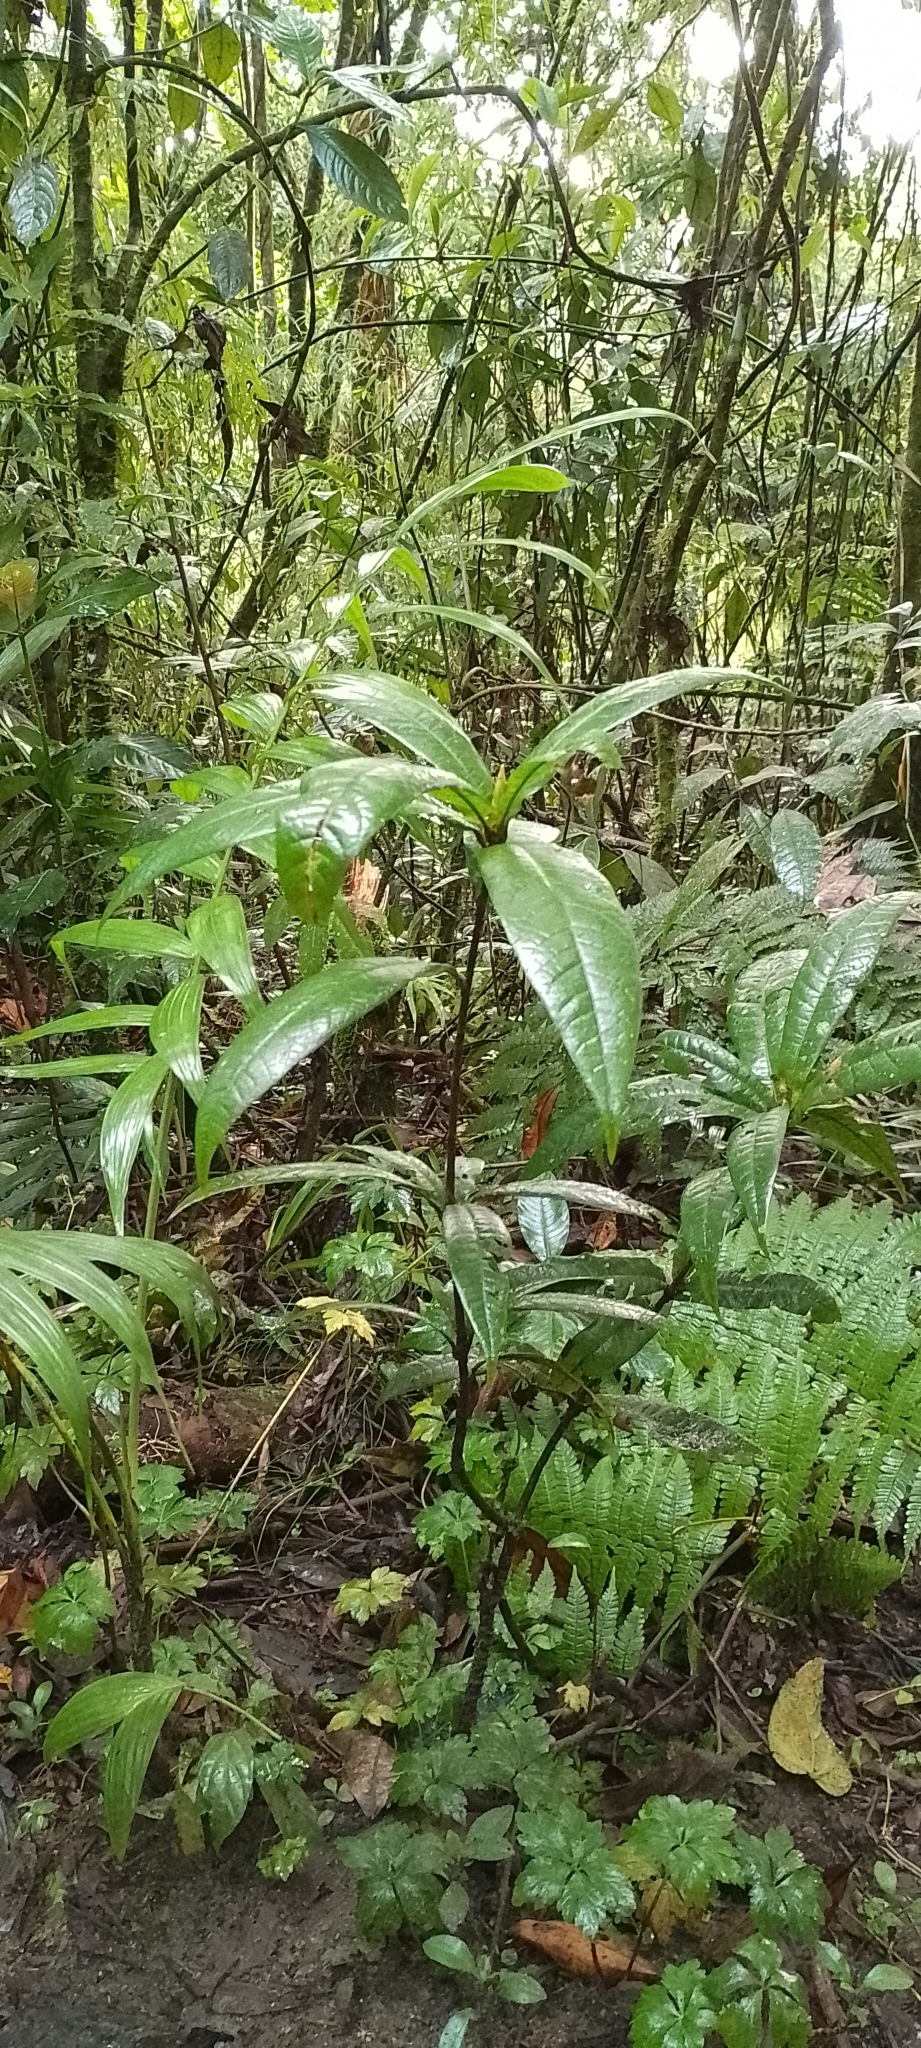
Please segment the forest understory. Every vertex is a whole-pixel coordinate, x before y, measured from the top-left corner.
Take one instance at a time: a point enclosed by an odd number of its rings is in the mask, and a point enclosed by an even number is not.
[[[921,2032],[921,508],[921,12],[900,0],[621,5],[238,0],[7,0],[0,31],[0,2036],[1,2048],[619,2048],[910,2048]]]

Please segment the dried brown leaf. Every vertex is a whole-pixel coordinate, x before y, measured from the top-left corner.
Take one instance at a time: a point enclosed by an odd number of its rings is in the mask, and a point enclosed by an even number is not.
[[[387,1806],[394,1772],[395,1752],[383,1739],[369,1730],[342,1731],[338,1738],[338,1745],[344,1757],[344,1779],[363,1814],[373,1819]]]

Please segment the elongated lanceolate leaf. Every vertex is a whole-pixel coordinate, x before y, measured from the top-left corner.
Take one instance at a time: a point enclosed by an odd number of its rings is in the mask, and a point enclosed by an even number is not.
[[[198,1261],[178,1246],[92,1231],[64,1233],[51,1230],[38,1232],[15,1231],[15,1243],[21,1253],[34,1247],[50,1258],[59,1252],[69,1260],[112,1266],[143,1279],[151,1290],[165,1296],[175,1307],[189,1336],[210,1336],[215,1323],[217,1299],[212,1282]]]
[[[241,1002],[249,1017],[255,1014],[262,1002],[250,945],[242,903],[237,895],[219,894],[212,897],[187,918],[187,932],[194,948],[206,962],[210,969]]]
[[[273,1000],[251,1021],[225,1051],[210,1074],[200,1104],[196,1124],[196,1159],[199,1182],[205,1181],[215,1151],[238,1116],[339,1030],[353,1023],[426,970],[427,961],[371,958],[332,965]]]
[[[812,902],[822,862],[822,848],[820,836],[812,820],[805,813],[783,809],[772,818],[770,829],[771,856],[778,879],[795,899],[800,908]]]
[[[150,1038],[155,1051],[165,1058],[173,1072],[193,1099],[197,1098],[205,1079],[200,1048],[200,1024],[204,982],[202,975],[192,974],[169,990],[158,1006],[149,1026]]]
[[[145,1063],[145,1054],[122,1054],[72,1055],[49,1061],[35,1061],[25,1065],[0,1068],[0,1077],[5,1081],[30,1081],[50,1083],[60,1079],[126,1074],[130,1074]]]
[[[445,1243],[450,1273],[484,1359],[491,1363],[499,1357],[505,1337],[509,1304],[509,1279],[498,1263],[499,1252],[504,1249],[502,1224],[492,1211],[475,1204],[451,1204],[444,1212]]]
[[[239,794],[195,815],[190,821],[146,847],[112,897],[104,929],[121,906],[164,873],[183,868],[236,845],[247,846],[253,841],[270,837],[280,816],[300,790],[300,782],[293,781]]]
[[[115,1856],[121,1860],[127,1848],[131,1825],[142,1791],[147,1769],[161,1729],[178,1695],[179,1685],[159,1680],[160,1689],[139,1702],[121,1721],[107,1747],[102,1776],[102,1808],[111,1848]]]
[[[513,1196],[530,1195],[558,1197],[571,1207],[634,1216],[647,1221],[664,1222],[661,1212],[618,1190],[609,1188],[604,1185],[563,1178],[529,1177],[509,1185],[491,1186],[488,1191],[491,1200]]]
[[[107,1675],[80,1688],[53,1718],[46,1733],[43,1751],[45,1762],[53,1762],[79,1743],[106,1733],[138,1708],[156,1702],[167,1702],[165,1712],[169,1711],[182,1688],[174,1678],[148,1673],[124,1672]],[[205,1697],[214,1697],[214,1689],[206,1679],[200,1688]]]
[[[449,713],[426,691],[399,678],[373,671],[343,671],[314,679],[312,686],[319,697],[386,735],[417,758],[429,763],[479,796],[491,797],[493,779],[469,738]]]
[[[523,1193],[518,1197],[517,1210],[519,1228],[525,1243],[536,1259],[541,1261],[553,1258],[562,1251],[568,1239],[570,1224],[569,1210],[566,1202],[558,1196],[545,1196]]]
[[[55,165],[47,158],[39,156],[25,156],[16,164],[7,197],[8,210],[16,237],[24,247],[30,247],[53,222],[60,203],[60,182]]]
[[[845,1096],[875,1093],[912,1086],[921,1082],[921,1037],[907,1038],[905,1027],[899,1026],[879,1033],[867,1041],[852,1048],[831,1065],[829,1073],[838,1091]]]
[[[803,1120],[803,1127],[823,1149],[841,1154],[859,1162],[886,1180],[904,1195],[904,1188],[899,1168],[890,1141],[882,1126],[858,1120],[848,1108],[842,1108],[812,1110]]]
[[[719,1306],[726,1309],[755,1312],[776,1308],[787,1314],[811,1318],[818,1323],[828,1323],[840,1320],[840,1309],[833,1295],[824,1287],[807,1275],[785,1272],[748,1275],[726,1268],[718,1273]]]
[[[764,1235],[787,1126],[787,1109],[780,1106],[739,1124],[732,1132],[727,1145],[726,1158],[730,1178],[744,1216],[760,1237]]]
[[[727,1012],[727,1026],[730,1038],[742,1064],[753,1077],[770,1087],[772,1071],[768,1026],[768,1006],[788,992],[806,956],[805,951],[791,950],[765,955],[751,963],[740,975],[729,1001]]]
[[[30,1364],[73,1430],[78,1452],[89,1463],[89,1411],[87,1394],[76,1355],[63,1329],[46,1305],[22,1280],[7,1269],[3,1271],[0,1289],[0,1330],[21,1358]]]
[[[771,1102],[771,1091],[759,1077],[749,1072],[737,1056],[720,1043],[700,1031],[666,1030],[661,1033],[657,1042],[665,1056],[666,1064],[677,1063],[680,1071],[687,1071],[692,1065],[700,1068],[710,1088],[731,1100],[752,1109],[762,1109]]]
[[[70,1012],[27,1030],[17,1033],[3,1041],[4,1046],[24,1044],[35,1040],[63,1036],[79,1036],[86,1032],[126,1029],[148,1025],[154,1013],[154,1005],[128,1004],[124,1005],[109,1005]]]
[[[7,1275],[13,1271],[37,1283],[40,1288],[67,1293],[113,1331],[130,1356],[138,1362],[144,1382],[155,1383],[156,1375],[153,1357],[144,1326],[124,1290],[61,1233],[40,1233],[0,1230],[0,1286],[5,1285]]]
[[[480,636],[499,639],[522,656],[551,687],[555,687],[555,679],[544,661],[528,640],[503,619],[448,604],[427,604],[416,601],[382,603],[376,607],[376,613],[422,615],[450,623],[461,625]]]
[[[71,926],[57,933],[51,941],[52,950],[63,963],[68,945],[76,945],[89,950],[111,951],[132,958],[192,958],[192,948],[188,939],[174,928],[146,920],[112,918],[106,921],[98,919]]]
[[[342,862],[358,856],[385,823],[414,806],[426,794],[440,787],[453,785],[459,778],[452,772],[440,783],[441,770],[426,766],[414,766],[399,759],[385,758],[329,764],[305,776],[302,793],[286,813],[282,822],[285,833],[304,841],[316,837]]]
[[[717,1279],[719,1256],[728,1225],[736,1205],[736,1195],[728,1173],[721,1168],[697,1176],[686,1188],[682,1196],[680,1214],[681,1240],[691,1260],[705,1299],[714,1309],[718,1306]]]
[[[633,931],[608,881],[582,857],[538,838],[522,838],[484,849],[477,857],[482,880],[523,971],[541,999],[601,1115],[605,1143],[613,1155],[638,1039],[641,1002],[639,967]]]
[[[550,730],[509,777],[508,791],[511,811],[547,781],[556,768],[581,753],[594,753],[612,734],[643,713],[681,693],[714,686],[713,682],[731,671],[683,669],[652,678],[638,680],[598,694]]]
[[[859,904],[836,919],[808,951],[791,987],[776,1063],[776,1075],[794,1089],[803,1086],[897,920],[900,906],[873,901]]]
[[[122,1235],[130,1175],[142,1140],[151,1136],[153,1104],[169,1069],[169,1060],[158,1052],[151,1056],[122,1083],[107,1105],[100,1134],[100,1161],[116,1232]]]

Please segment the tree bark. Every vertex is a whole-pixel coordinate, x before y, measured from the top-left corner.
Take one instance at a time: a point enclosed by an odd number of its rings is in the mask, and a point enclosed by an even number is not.
[[[889,608],[908,604],[915,615],[921,607],[921,319],[919,315],[913,357],[912,380],[905,452],[900,464],[902,477],[897,526],[890,579]],[[918,649],[897,647],[898,632],[908,621],[908,614],[893,621],[895,628],[884,671],[884,687],[889,690],[903,689],[907,695],[914,695],[914,671],[917,667]]]

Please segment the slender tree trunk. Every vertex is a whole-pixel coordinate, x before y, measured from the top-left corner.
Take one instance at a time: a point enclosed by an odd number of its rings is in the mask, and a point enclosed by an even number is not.
[[[902,476],[897,528],[890,579],[889,607],[910,606],[913,615],[921,608],[921,319],[920,315],[914,349],[906,447],[900,466]],[[918,652],[916,648],[899,649],[896,643],[899,629],[907,623],[907,613],[893,622],[896,629],[885,663],[884,684],[888,690],[901,688],[913,696]]]

